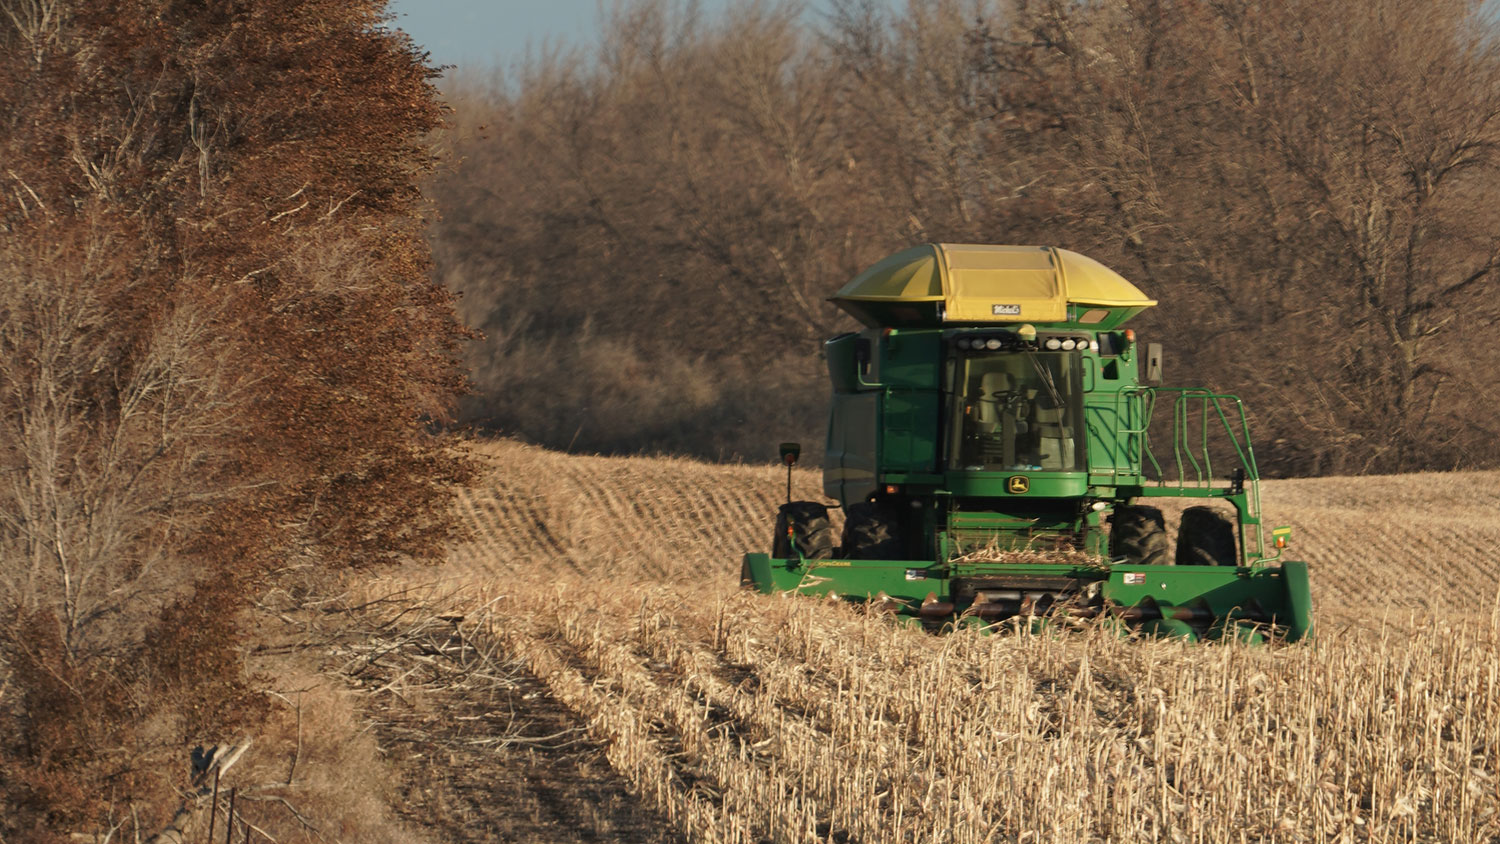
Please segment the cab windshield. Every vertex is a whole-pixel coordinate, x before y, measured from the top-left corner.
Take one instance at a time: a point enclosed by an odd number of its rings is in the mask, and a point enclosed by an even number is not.
[[[966,470],[1022,470],[1083,471],[1085,458],[1082,418],[1082,360],[1076,353],[1012,351],[996,353],[959,353],[948,361],[947,375],[950,410],[948,461],[950,468]]]

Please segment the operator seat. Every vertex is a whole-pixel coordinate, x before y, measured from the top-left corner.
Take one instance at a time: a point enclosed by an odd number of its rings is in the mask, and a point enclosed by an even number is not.
[[[1076,468],[1076,443],[1072,426],[1066,424],[1066,409],[1060,406],[1049,396],[1039,396],[1036,414],[1039,458],[1038,463],[1046,470],[1068,471]]]
[[[975,416],[978,451],[987,465],[998,462],[1007,469],[1016,465],[1016,441],[1018,430],[1024,430],[1024,424],[1018,419],[1014,397],[1014,381],[1009,373],[1000,371],[985,373],[980,380],[980,391]]]

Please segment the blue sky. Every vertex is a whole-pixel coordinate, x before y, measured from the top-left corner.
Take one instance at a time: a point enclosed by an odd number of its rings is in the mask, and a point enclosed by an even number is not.
[[[590,37],[596,32],[597,0],[548,0],[544,2],[522,2],[518,0],[391,0],[388,10],[397,16],[394,24],[412,35],[415,41],[429,51],[437,64],[458,64],[461,68],[476,69],[482,66],[505,65],[522,56],[529,41],[538,48],[546,43],[577,43]]]
[[[523,0],[390,0],[389,11],[396,15],[395,25],[412,35],[415,41],[429,51],[434,62],[473,71],[498,66],[503,68],[522,58],[529,43],[533,48],[587,44],[597,35],[601,1],[609,9],[612,0],[543,0],[534,3]],[[734,0],[698,0],[705,13],[715,14]],[[826,0],[813,0],[806,5],[813,9],[828,7]]]
[[[597,34],[601,3],[607,8],[618,0],[390,0],[389,9],[396,17],[395,24],[413,36],[414,40],[430,52],[435,63],[474,70],[509,66],[523,57],[527,47],[572,46],[589,43]],[[736,0],[698,0],[701,8],[710,15],[716,13]],[[813,15],[831,6],[829,0],[803,0]],[[1490,15],[1500,11],[1500,0],[1486,0],[1485,9]],[[891,5],[898,6],[900,0],[891,0]]]

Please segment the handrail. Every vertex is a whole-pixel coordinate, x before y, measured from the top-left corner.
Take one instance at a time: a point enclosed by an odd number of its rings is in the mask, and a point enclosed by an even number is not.
[[[1245,471],[1246,493],[1243,519],[1247,556],[1253,561],[1267,561],[1262,525],[1258,466],[1249,437],[1248,413],[1239,397],[1199,388],[1165,388],[1140,385],[1123,389],[1116,393],[1113,414],[1125,452],[1108,473],[1116,482],[1133,467],[1139,467],[1141,481],[1153,480],[1160,487],[1174,486],[1178,489],[1212,489],[1215,483],[1212,446],[1224,439],[1232,449],[1236,464]],[[1172,401],[1172,431],[1171,456],[1165,468],[1149,438],[1159,394],[1169,394]]]
[[[1249,438],[1248,416],[1243,403],[1237,396],[1217,393],[1201,388],[1143,388],[1153,393],[1176,393],[1173,403],[1173,464],[1179,488],[1187,488],[1190,467],[1194,487],[1212,486],[1213,477],[1210,430],[1217,427],[1227,436],[1247,480],[1259,480],[1258,467]],[[1153,452],[1149,440],[1150,412],[1154,407],[1154,403],[1144,409],[1146,434],[1145,451]],[[1196,415],[1199,438],[1196,451],[1187,442]],[[1158,482],[1164,486],[1168,481],[1152,453],[1152,465],[1158,470]],[[1233,404],[1232,412],[1227,413],[1225,406],[1228,402]]]

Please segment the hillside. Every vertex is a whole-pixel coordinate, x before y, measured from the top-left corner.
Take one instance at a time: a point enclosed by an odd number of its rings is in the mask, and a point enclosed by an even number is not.
[[[741,554],[767,548],[777,507],[785,497],[785,470],[769,465],[717,465],[676,458],[570,456],[508,441],[493,441],[476,447],[489,469],[479,482],[461,495],[461,510],[475,537],[453,549],[453,570],[474,579],[520,574],[531,577],[552,567],[591,577],[628,578],[651,582],[699,582],[714,590],[735,586]],[[1485,613],[1495,605],[1500,577],[1500,472],[1479,472],[1267,481],[1263,486],[1263,509],[1268,524],[1290,524],[1294,530],[1290,558],[1309,561],[1319,616],[1374,615],[1416,609]],[[815,469],[794,470],[794,497],[821,500],[821,474]]]

